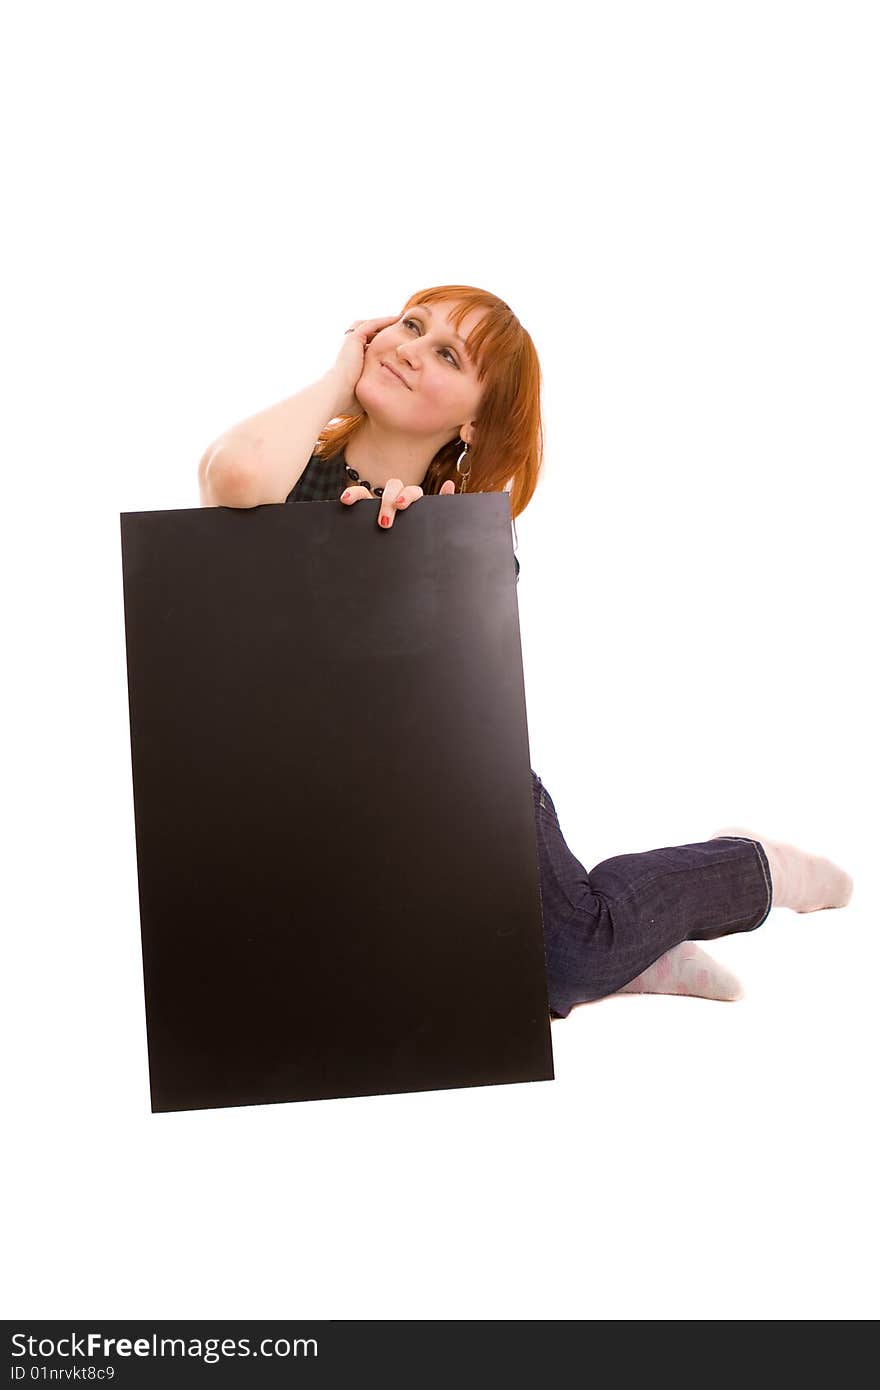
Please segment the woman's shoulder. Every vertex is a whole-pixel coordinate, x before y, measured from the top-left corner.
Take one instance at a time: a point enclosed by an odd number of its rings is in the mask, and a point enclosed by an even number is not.
[[[345,471],[343,458],[341,453],[328,458],[313,452],[300,478],[285,500],[287,503],[311,501],[325,501],[338,500],[348,479]]]

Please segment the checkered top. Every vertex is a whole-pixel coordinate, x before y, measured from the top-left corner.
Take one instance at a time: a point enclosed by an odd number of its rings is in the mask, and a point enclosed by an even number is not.
[[[300,479],[285,499],[285,503],[320,501],[338,501],[343,491],[354,481],[347,473],[343,454],[339,453],[327,460],[313,453]],[[519,578],[520,567],[518,559],[514,555],[517,583]]]

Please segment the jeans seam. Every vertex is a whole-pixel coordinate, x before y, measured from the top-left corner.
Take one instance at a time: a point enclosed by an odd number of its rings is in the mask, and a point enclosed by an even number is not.
[[[767,890],[767,905],[761,921],[765,920],[771,909],[773,896],[772,891],[772,877],[769,870],[769,861],[767,860],[766,853],[758,841],[753,840],[749,842],[752,843],[755,849],[765,882]]]

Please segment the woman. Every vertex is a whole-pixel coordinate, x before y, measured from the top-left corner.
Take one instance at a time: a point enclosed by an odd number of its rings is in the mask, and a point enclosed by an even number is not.
[[[232,428],[207,449],[198,469],[201,504],[247,507],[269,503],[334,500],[350,507],[363,498],[380,498],[377,525],[390,531],[397,516],[427,494],[508,490],[513,520],[525,509],[537,485],[542,460],[541,375],[535,345],[507,304],[490,293],[467,286],[445,285],[413,294],[400,315],[357,322],[348,329],[334,366],[310,387]],[[744,829],[724,828],[706,841],[610,858],[588,872],[565,844],[551,796],[532,770],[548,992],[552,1017],[566,1017],[574,1005],[621,992],[656,992],[735,1000],[743,993],[738,981],[695,943],[756,928],[764,922],[772,904],[803,912],[846,906],[852,891],[851,878],[833,863]]]

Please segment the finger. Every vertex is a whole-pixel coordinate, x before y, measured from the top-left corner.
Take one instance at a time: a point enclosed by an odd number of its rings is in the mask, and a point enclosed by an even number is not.
[[[368,333],[374,334],[383,328],[397,321],[400,316],[396,314],[391,316],[385,316],[362,322],[361,326],[365,328]]]
[[[373,495],[366,487],[359,485],[347,488],[340,497],[340,501],[348,505],[365,498],[369,498]]]
[[[406,485],[396,499],[396,510],[401,510],[412,502],[424,496],[423,489],[418,485]]]
[[[393,523],[394,515],[397,509],[396,505],[398,496],[405,490],[401,479],[391,478],[386,483],[380,505],[378,523],[381,527],[389,529]]]
[[[455,481],[450,479],[444,482],[439,491],[439,495],[451,495],[455,493]]]
[[[346,332],[353,333],[361,339],[364,344],[368,345],[372,338],[384,328],[397,321],[400,315],[392,315],[372,319],[355,321]]]

